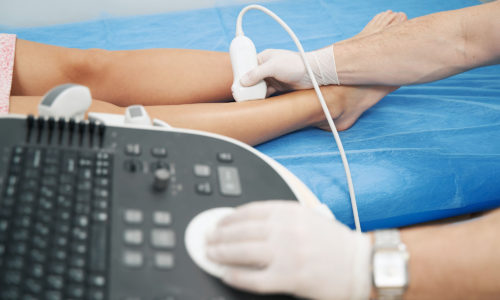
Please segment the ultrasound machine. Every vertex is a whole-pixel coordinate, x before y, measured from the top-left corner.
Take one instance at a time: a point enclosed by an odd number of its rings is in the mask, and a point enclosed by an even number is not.
[[[227,286],[198,267],[187,253],[184,237],[189,222],[199,213],[215,207],[235,207],[251,201],[273,199],[289,199],[313,207],[322,205],[305,185],[281,165],[247,145],[233,139],[214,134],[198,131],[146,125],[130,120],[143,117],[140,107],[130,109],[124,123],[99,121],[99,116],[83,121],[81,111],[73,111],[75,118],[64,118],[47,112],[38,117],[31,116],[7,115],[0,118],[0,299],[48,299],[174,300],[289,299],[289,296],[260,296],[239,291]],[[40,106],[58,106],[59,96],[67,92],[68,86],[44,97]],[[65,98],[77,97],[68,93]]]

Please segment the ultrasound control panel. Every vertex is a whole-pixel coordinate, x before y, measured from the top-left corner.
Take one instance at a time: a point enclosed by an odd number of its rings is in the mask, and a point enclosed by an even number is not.
[[[80,122],[30,117],[2,117],[0,124],[0,299],[54,299],[173,300],[180,299],[205,300],[254,299],[289,299],[285,296],[257,296],[232,289],[197,267],[188,255],[183,241],[186,228],[192,218],[202,211],[215,207],[237,206],[255,200],[280,199],[296,200],[296,196],[279,173],[250,148],[228,140],[201,133],[141,128],[111,126],[85,121]]]

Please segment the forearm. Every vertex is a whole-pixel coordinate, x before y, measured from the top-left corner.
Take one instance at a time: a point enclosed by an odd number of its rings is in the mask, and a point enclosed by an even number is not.
[[[498,62],[500,58],[500,24],[497,20],[500,13],[500,2],[496,2],[475,6],[453,11],[442,12],[418,18],[388,28],[378,33],[361,38],[349,40],[335,44],[334,48],[338,74],[341,84],[366,84],[403,85],[428,82],[444,78],[473,68]]]
[[[500,299],[500,260],[499,256],[500,250],[500,239],[498,234],[500,226],[500,208],[491,213],[477,220],[460,224],[450,225],[429,226],[402,230],[402,238],[408,247],[410,254],[410,284],[405,297],[406,300],[419,299],[451,299],[455,300],[466,299]]]

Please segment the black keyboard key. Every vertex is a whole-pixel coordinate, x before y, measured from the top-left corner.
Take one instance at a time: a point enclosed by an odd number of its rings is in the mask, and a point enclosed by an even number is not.
[[[36,191],[38,188],[38,181],[35,179],[29,179],[24,181],[21,186],[23,191]]]
[[[42,291],[43,286],[42,285],[40,281],[32,278],[29,278],[25,280],[25,287],[27,291],[36,295],[36,294],[40,294]]]
[[[34,278],[40,279],[44,277],[46,273],[45,272],[45,266],[41,264],[34,264],[30,266],[28,271],[28,275]]]
[[[25,242],[29,240],[29,231],[25,229],[21,229],[13,232],[12,233],[12,240],[14,241],[21,242]]]
[[[24,294],[20,300],[39,300],[42,299],[38,297],[30,294]]]
[[[85,255],[88,251],[87,245],[84,243],[76,242],[76,241],[71,244],[71,251],[76,254],[81,255]]]
[[[55,189],[47,186],[42,186],[40,190],[40,196],[48,198],[52,198],[56,196],[56,192]]]
[[[44,177],[45,176],[55,176],[59,175],[59,167],[56,165],[47,165],[43,170]]]
[[[13,257],[8,257],[10,258],[6,261],[5,266],[8,269],[21,271],[25,265],[25,261],[23,257],[21,256],[15,256]]]
[[[55,250],[51,252],[52,258],[53,258],[60,261],[65,261],[68,256],[68,254],[66,250],[64,249],[55,249]]]
[[[66,183],[59,186],[59,194],[65,196],[72,196],[74,193],[74,188],[72,184],[68,184]]]
[[[83,269],[77,268],[72,268],[68,270],[68,277],[70,281],[76,283],[80,284],[84,283],[85,279],[85,274]]]
[[[41,264],[45,263],[47,259],[47,255],[45,252],[38,249],[31,249],[29,258],[30,256],[31,261],[37,263],[41,263]]]
[[[31,216],[34,212],[34,208],[31,206],[22,205],[17,207],[17,214],[20,215],[24,215]],[[0,210],[1,211],[4,209]]]
[[[90,192],[92,189],[92,181],[88,180],[83,180],[85,181],[80,181],[77,186],[78,193],[82,193],[82,192],[86,193],[90,193]]]
[[[72,298],[79,299],[83,298],[85,290],[83,285],[75,284],[69,284],[66,289],[66,291],[68,298]]]
[[[90,263],[89,267],[91,271],[96,272],[106,272],[107,260],[106,254],[107,244],[107,235],[106,226],[102,225],[94,225],[91,229],[91,238]]]
[[[49,289],[57,290],[61,290],[64,286],[64,281],[62,276],[58,275],[49,275],[46,280],[46,283]]]
[[[90,202],[92,198],[90,192],[86,193],[78,193],[76,196],[76,202]]]
[[[88,280],[88,284],[93,287],[101,288],[105,287],[106,283],[106,278],[104,275],[98,274],[93,274],[91,275],[90,275]]]
[[[82,255],[72,254],[70,258],[69,257],[69,262],[70,266],[77,268],[82,268],[86,267],[86,261],[85,256]]]
[[[26,242],[14,242],[9,245],[9,250],[11,254],[15,255],[19,255],[23,256],[24,255],[28,252],[28,248]]]
[[[88,168],[83,168],[78,170],[78,176],[79,180],[93,180],[92,169]]]
[[[49,245],[48,240],[45,236],[45,238],[38,235],[36,235],[33,239],[32,243],[33,247],[34,247],[38,248],[42,250],[46,250],[48,246]]]
[[[19,288],[15,286],[9,286],[7,287],[3,287],[1,291],[0,289],[0,299],[5,300],[17,300],[19,299],[21,294]]]
[[[60,261],[51,261],[48,266],[49,270],[49,273],[59,276],[65,275],[67,269],[65,263]],[[61,276],[61,281],[62,281],[62,277]]]
[[[88,228],[89,224],[89,218],[85,215],[77,215],[74,220],[75,226],[77,226],[81,228]]]
[[[90,289],[89,291],[86,299],[89,300],[102,300],[106,299],[104,290],[98,289]]]
[[[2,204],[3,208],[8,207],[13,207],[16,202],[15,198],[11,197],[4,197],[2,201]]]
[[[59,178],[59,182],[62,184],[75,184],[76,176],[68,173],[63,173],[63,176]]]
[[[57,216],[59,220],[63,223],[69,224],[69,223],[71,219],[71,212],[66,210],[60,210],[57,212]]]
[[[39,177],[39,170],[30,168],[24,170],[24,177],[27,179],[38,179]]]
[[[45,294],[45,300],[63,300],[63,296],[62,292],[58,291],[47,291]]]
[[[57,201],[56,201],[59,208],[60,209],[67,209],[71,208],[72,204],[72,200],[71,196],[64,196],[60,195],[57,197]]]
[[[86,215],[90,214],[91,210],[91,207],[90,202],[78,202],[75,206],[75,213],[77,214],[81,214]]]
[[[47,237],[50,233],[50,228],[46,225],[45,224],[40,222],[36,222],[35,224],[35,228],[34,232],[39,235],[43,237]]]
[[[55,247],[63,248],[67,247],[69,240],[66,236],[62,235],[63,236],[59,235],[53,238],[53,243]],[[69,233],[69,225],[68,228],[67,226]]]
[[[41,180],[41,184],[45,186],[52,187],[56,186],[58,184],[58,180],[56,176],[44,176]]]
[[[54,207],[54,205],[52,201],[47,198],[43,197],[40,197],[39,200],[39,208],[49,211],[53,211],[52,210]]]
[[[7,270],[4,274],[3,278],[3,282],[7,285],[20,285],[21,283],[22,277],[22,273],[21,271],[13,270]]]

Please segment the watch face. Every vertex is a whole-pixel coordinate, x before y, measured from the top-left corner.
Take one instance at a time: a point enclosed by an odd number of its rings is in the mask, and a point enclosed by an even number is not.
[[[405,253],[390,250],[386,251],[377,251],[373,258],[374,276],[374,282],[376,287],[381,288],[397,288],[404,287],[407,282],[406,259]]]

